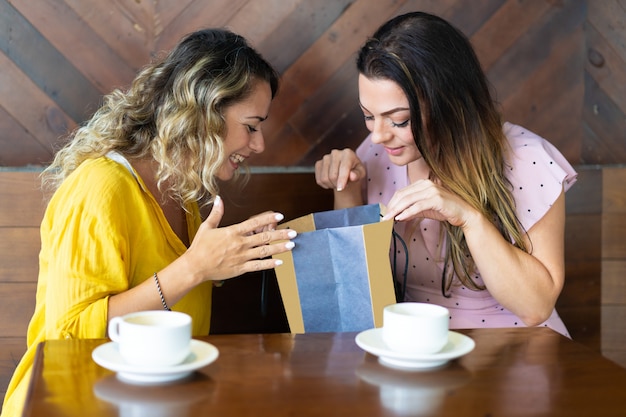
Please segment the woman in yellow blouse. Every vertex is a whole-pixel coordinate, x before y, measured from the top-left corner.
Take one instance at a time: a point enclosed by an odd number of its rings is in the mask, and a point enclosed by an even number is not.
[[[3,406],[3,416],[20,415],[23,405],[36,346],[45,339],[105,337],[108,319],[135,311],[164,308],[185,312],[193,317],[193,335],[209,334],[212,283],[253,271],[273,268],[280,264],[270,256],[292,249],[295,232],[274,229],[283,216],[273,212],[263,213],[236,225],[217,228],[225,210],[218,194],[217,180],[231,180],[247,158],[264,150],[264,140],[261,128],[278,87],[278,74],[242,37],[225,30],[203,30],[188,35],[166,56],[143,69],[126,92],[113,91],[90,121],[76,131],[71,141],[57,153],[53,162],[43,173],[43,184],[53,192],[41,226],[42,245],[35,311],[28,329],[28,349],[13,375]],[[200,220],[199,205],[213,205],[205,222]]]

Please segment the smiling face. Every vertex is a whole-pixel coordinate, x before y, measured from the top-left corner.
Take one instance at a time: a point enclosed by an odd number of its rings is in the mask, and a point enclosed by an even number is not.
[[[254,153],[262,153],[265,147],[264,139],[261,129],[261,124],[267,117],[272,99],[272,95],[269,83],[262,81],[257,81],[254,86],[250,95],[245,99],[227,107],[224,112],[224,117],[226,125],[226,133],[224,141],[224,148],[227,159],[221,167],[218,173],[218,178],[225,181],[231,179],[241,163]]]
[[[396,165],[403,166],[420,159],[421,155],[415,143],[411,129],[409,102],[403,91],[397,83],[386,79],[378,79],[368,78],[360,74],[358,80],[360,105],[364,115],[366,126],[371,133],[371,142],[383,145],[392,163]]]

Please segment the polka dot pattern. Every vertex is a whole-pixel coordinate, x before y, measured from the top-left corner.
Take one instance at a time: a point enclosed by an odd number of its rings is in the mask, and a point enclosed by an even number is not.
[[[439,246],[440,222],[424,218],[418,224],[397,223],[394,227],[407,244],[410,257],[407,278],[406,301],[428,302],[443,305],[450,309],[450,328],[513,327],[525,325],[520,319],[497,302],[488,291],[474,291],[463,286],[456,279],[447,298],[441,294],[441,279],[443,268],[443,248]],[[517,207],[517,215],[526,231],[542,218],[562,191],[567,189],[576,181],[576,172],[558,150],[544,139],[521,127],[506,122],[503,129],[514,151],[508,162],[508,178],[512,185]],[[406,167],[393,166],[380,145],[373,145],[368,136],[356,152],[366,166],[368,174],[367,193],[369,203],[388,203],[395,191],[408,185],[408,175]],[[567,330],[555,310],[551,317],[543,324],[569,337]],[[391,248],[390,253],[392,263],[395,257],[397,280],[402,277],[406,256],[403,249],[394,254]],[[479,284],[484,284],[478,272],[474,279]]]

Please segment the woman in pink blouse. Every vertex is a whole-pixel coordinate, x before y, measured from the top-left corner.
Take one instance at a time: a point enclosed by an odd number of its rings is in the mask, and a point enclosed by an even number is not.
[[[442,19],[425,13],[415,12],[396,17],[384,24],[360,50],[357,61],[359,73],[359,100],[370,134],[357,150],[333,150],[316,163],[316,179],[321,187],[334,189],[336,209],[381,202],[388,207],[386,219],[396,219],[395,230],[402,241],[393,243],[391,256],[401,300],[433,303],[446,306],[450,311],[450,328],[547,326],[569,337],[567,330],[554,308],[564,282],[564,253],[565,191],[576,181],[576,172],[558,150],[547,141],[523,128],[503,121],[490,94],[488,83],[469,41],[461,32]]]

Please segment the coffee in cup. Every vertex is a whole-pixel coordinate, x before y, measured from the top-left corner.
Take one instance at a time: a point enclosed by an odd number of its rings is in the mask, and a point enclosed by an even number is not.
[[[179,312],[156,310],[158,311],[142,311],[111,319],[108,326],[108,333],[110,338],[119,345],[119,353],[127,363],[139,366],[173,366],[181,363],[190,355],[191,335],[191,326],[192,320],[189,315]]]
[[[404,302],[386,306],[383,311],[383,319],[382,338],[387,347],[396,352],[406,354],[431,354],[441,351],[448,342],[449,320],[449,312],[447,308],[434,304],[410,302]]]

